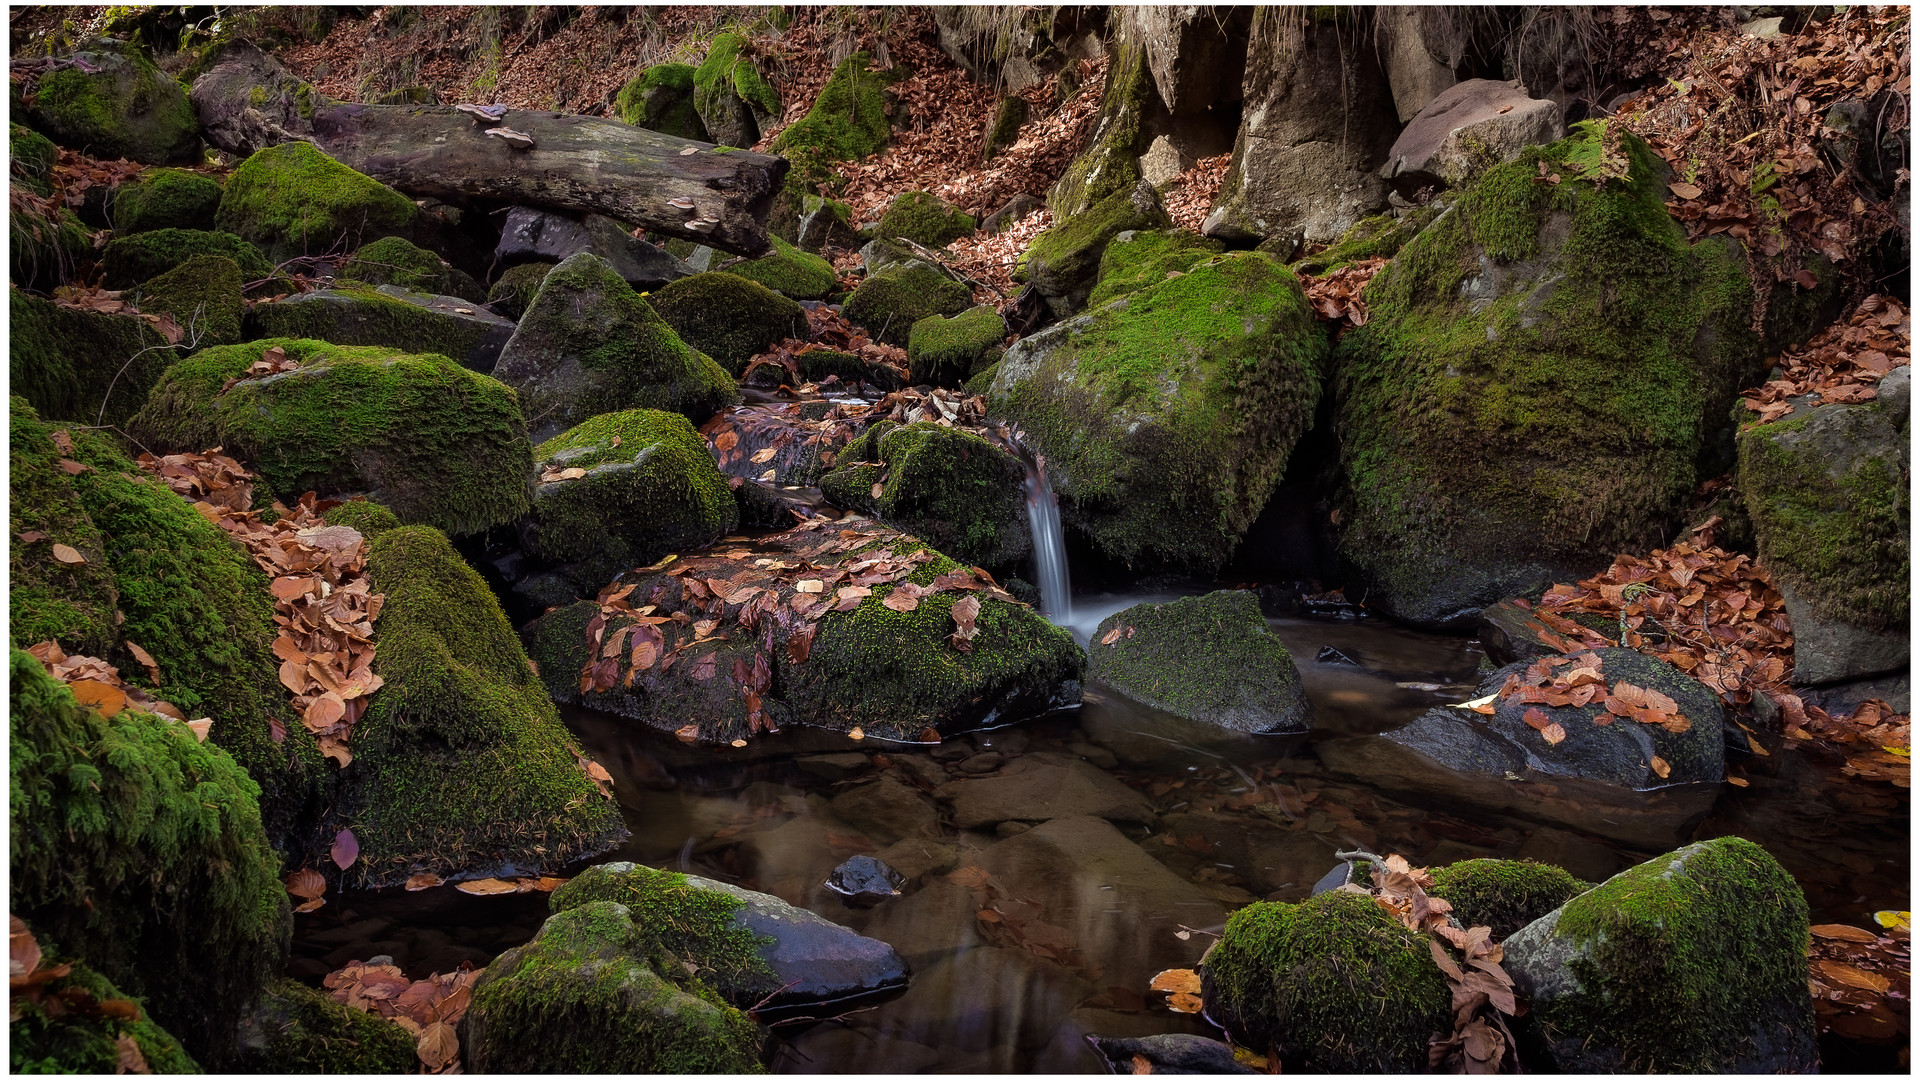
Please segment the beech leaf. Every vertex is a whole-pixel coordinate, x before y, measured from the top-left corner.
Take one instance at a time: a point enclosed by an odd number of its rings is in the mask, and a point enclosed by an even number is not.
[[[330,850],[331,859],[343,871],[352,866],[358,859],[360,850],[357,839],[351,829],[342,829],[337,834]]]

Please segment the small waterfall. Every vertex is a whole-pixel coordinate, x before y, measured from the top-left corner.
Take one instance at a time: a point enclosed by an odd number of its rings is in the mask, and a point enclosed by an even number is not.
[[[1022,455],[1027,462],[1027,477],[1024,483],[1042,610],[1055,624],[1065,625],[1071,617],[1070,583],[1058,502],[1046,476],[1044,457],[1030,452]]]

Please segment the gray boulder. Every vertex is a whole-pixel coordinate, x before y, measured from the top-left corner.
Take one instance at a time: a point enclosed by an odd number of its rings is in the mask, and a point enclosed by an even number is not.
[[[1433,9],[1419,6],[1383,6],[1375,9],[1376,19],[1385,37],[1383,61],[1400,123],[1408,123],[1436,97],[1457,81],[1444,49],[1437,53],[1434,46],[1442,44],[1429,34],[1425,23]]]
[[[558,262],[585,251],[605,260],[629,285],[642,290],[654,289],[697,272],[685,262],[653,244],[634,238],[623,225],[602,215],[590,214],[577,218],[553,211],[521,206],[508,210],[494,257],[508,265],[535,261]]]
[[[1248,734],[1307,731],[1312,712],[1291,654],[1269,628],[1252,591],[1220,591],[1163,604],[1138,604],[1106,618],[1093,633],[1089,653],[1088,675],[1135,699],[1181,717]],[[1119,634],[1109,644],[1106,637],[1117,629]]]
[[[1487,169],[1516,157],[1525,147],[1553,142],[1565,134],[1560,109],[1553,101],[1531,98],[1519,82],[1473,79],[1453,85],[1433,98],[1396,138],[1380,174],[1407,196],[1425,187],[1458,186],[1476,178]]]
[[[452,358],[473,371],[491,373],[505,347],[516,331],[516,324],[484,306],[461,298],[416,292],[397,285],[327,289],[282,298],[273,303],[255,305],[250,318],[258,336],[308,338],[340,345],[385,345],[411,353],[437,353]]]

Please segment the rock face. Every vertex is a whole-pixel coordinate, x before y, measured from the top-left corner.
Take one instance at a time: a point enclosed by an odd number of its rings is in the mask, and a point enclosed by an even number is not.
[[[317,290],[257,306],[252,313],[257,334],[268,337],[307,338],[345,346],[384,346],[410,353],[434,353],[450,357],[474,372],[492,373],[517,324],[469,301],[453,296],[433,295],[390,284],[373,287],[353,287]]]
[[[1189,1034],[1164,1034],[1137,1038],[1088,1037],[1105,1062],[1110,1073],[1139,1073],[1139,1058],[1149,1062],[1149,1074],[1232,1074],[1253,1073],[1258,1071],[1236,1060],[1231,1046],[1217,1040]]]
[[[1536,165],[1599,152],[1600,127],[1584,122],[1574,136],[1494,168],[1407,246],[1367,288],[1370,322],[1341,337],[1335,407],[1345,489],[1340,550],[1369,581],[1368,605],[1420,626],[1465,628],[1487,604],[1557,581],[1577,580],[1605,565],[1613,552],[1656,547],[1695,486],[1697,460],[1728,412],[1735,391],[1759,375],[1760,343],[1747,327],[1752,293],[1738,249],[1711,239],[1692,246],[1664,210],[1663,164],[1631,135],[1621,145],[1629,180],[1535,185]]]
[[[179,83],[156,67],[140,49],[109,39],[95,39],[87,48],[68,58],[72,64],[42,75],[31,114],[34,125],[61,144],[102,159],[125,158],[153,165],[195,163],[201,148],[194,111]]]
[[[881,420],[835,455],[835,467],[818,479],[822,492],[837,505],[866,513],[925,540],[937,550],[966,565],[1000,568],[1017,567],[1032,551],[1023,490],[1026,469],[1012,454],[973,434],[922,421],[904,426]]]
[[[338,162],[308,142],[293,142],[260,150],[242,162],[227,181],[215,220],[216,228],[255,243],[277,259],[354,248],[381,237],[400,234],[410,229],[418,212],[413,202],[402,194]]]
[[[1290,652],[1268,628],[1254,593],[1247,591],[1222,591],[1163,604],[1139,604],[1110,616],[1095,630],[1089,652],[1088,675],[1139,701],[1181,717],[1248,734],[1307,731],[1312,712]],[[1106,637],[1117,629],[1119,633],[1109,644]]]
[[[1909,665],[1909,401],[1910,369],[1902,366],[1882,380],[1877,399],[1862,404],[1813,406],[1803,403],[1782,420],[1745,427],[1739,437],[1739,481],[1763,562],[1785,598],[1794,634],[1793,683],[1806,686],[1902,671]]]
[[[1406,127],[1391,146],[1382,175],[1408,196],[1424,187],[1457,186],[1470,182],[1491,167],[1514,158],[1526,147],[1554,142],[1564,134],[1560,108],[1550,100],[1530,98],[1520,83],[1473,79],[1454,85],[1435,96]]]
[[[1668,664],[1627,649],[1597,649],[1603,681],[1611,688],[1627,684],[1667,695],[1689,723],[1684,732],[1609,714],[1604,705],[1528,705],[1518,693],[1501,700],[1490,718],[1456,707],[1433,708],[1407,725],[1382,735],[1335,740],[1314,747],[1326,764],[1335,771],[1475,805],[1576,827],[1644,848],[1665,847],[1699,821],[1717,799],[1724,770],[1721,708],[1714,693]],[[1563,741],[1551,745],[1525,717],[1535,709],[1566,733]],[[1479,694],[1496,692],[1510,675],[1526,675],[1527,663],[1501,668],[1482,681]]]
[[[988,395],[990,413],[1020,423],[1032,447],[1044,455],[1065,525],[1086,536],[1107,555],[1132,565],[1172,566],[1205,573],[1224,563],[1269,496],[1299,435],[1309,427],[1319,392],[1318,362],[1325,343],[1293,275],[1262,254],[1229,254],[1016,343],[1000,364]]]
[[[788,337],[805,337],[808,331],[804,312],[796,302],[757,282],[728,273],[710,272],[679,280],[649,296],[647,302],[687,345],[708,355],[737,378],[750,359]]]
[[[1123,232],[1167,228],[1172,223],[1150,183],[1142,179],[1133,188],[1110,196],[1080,214],[1062,220],[1037,236],[1022,257],[1019,269],[1057,317],[1069,317],[1084,308],[1098,276],[1109,244]]]
[[[1039,753],[1023,755],[996,776],[951,781],[935,791],[938,797],[952,804],[953,824],[962,829],[989,827],[1004,821],[1045,822],[1061,818],[1086,817],[1147,824],[1155,819],[1152,808],[1142,795],[1083,761]]]
[[[1417,6],[1384,6],[1374,10],[1386,40],[1383,60],[1398,117],[1402,124],[1412,121],[1429,103],[1457,81],[1445,51],[1435,54],[1432,42],[1423,25],[1423,17],[1429,9]]]
[[[625,283],[608,263],[584,251],[568,259],[548,272],[495,367],[494,376],[518,390],[534,422],[529,435],[540,443],[596,415],[636,407],[678,412],[698,424],[737,399],[737,390],[727,372],[706,355],[687,346],[646,302]]]
[[[1564,1072],[1814,1072],[1819,1068],[1812,1007],[1806,992],[1808,907],[1798,885],[1763,848],[1743,839],[1728,837],[1688,846],[1632,868],[1575,898],[1505,940],[1505,968],[1533,1007],[1518,1032],[1521,1052]]]
[[[520,206],[508,211],[495,252],[496,258],[510,265],[529,261],[560,262],[585,251],[607,262],[624,281],[639,290],[655,289],[695,272],[692,267],[659,247],[629,235],[629,230],[605,215],[589,214],[579,218],[539,208]]]
[[[1374,49],[1351,47],[1353,13],[1319,8],[1310,19],[1256,19],[1248,47],[1243,87],[1245,105],[1229,171],[1201,231],[1211,237],[1238,242],[1280,239],[1290,244],[1331,242],[1356,221],[1386,208],[1386,186],[1377,174],[1398,127],[1394,104]]]
[[[1424,1070],[1428,1037],[1449,1028],[1451,1012],[1449,986],[1419,936],[1404,928],[1369,896],[1335,890],[1296,904],[1260,902],[1235,912],[1201,966],[1207,1015],[1225,1028],[1236,1044],[1277,1050],[1287,1071],[1374,1073]]]

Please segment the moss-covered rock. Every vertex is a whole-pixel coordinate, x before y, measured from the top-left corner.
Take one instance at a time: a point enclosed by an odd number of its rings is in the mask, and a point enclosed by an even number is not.
[[[9,213],[10,241],[9,264],[14,285],[49,291],[72,280],[93,257],[91,232],[73,211],[64,207],[57,207],[47,216],[28,209],[11,209]]]
[[[819,256],[799,249],[777,236],[772,236],[772,252],[759,258],[736,263],[727,268],[728,273],[757,283],[777,293],[795,300],[821,300],[839,288],[838,276],[831,263]]]
[[[1739,388],[1761,375],[1759,343],[1748,327],[1753,295],[1739,246],[1710,238],[1692,246],[1665,210],[1661,162],[1631,134],[1620,145],[1631,178],[1604,187],[1577,176],[1557,185],[1535,184],[1538,167],[1601,154],[1599,122],[1493,169],[1399,253],[1365,290],[1371,320],[1341,336],[1336,405],[1344,486],[1341,552],[1369,581],[1369,605],[1422,625],[1465,625],[1487,604],[1554,581],[1574,580],[1605,565],[1615,551],[1648,549],[1661,543],[1696,486],[1696,463]]]
[[[913,323],[908,343],[910,381],[915,385],[931,383],[946,386],[956,386],[971,373],[987,353],[1000,345],[1007,333],[1006,323],[992,305],[979,305],[951,318],[933,315]]]
[[[702,122],[694,101],[695,68],[688,64],[666,63],[651,66],[622,86],[615,97],[615,111],[623,122],[682,138],[706,142],[714,141]]]
[[[1088,675],[1135,699],[1186,719],[1248,734],[1305,732],[1313,714],[1291,654],[1267,625],[1255,595],[1247,591],[1224,590],[1162,604],[1142,603],[1111,615],[1094,631],[1088,666]],[[1109,644],[1101,642],[1117,627],[1123,632]]]
[[[200,1073],[204,1071],[170,1034],[153,1021],[110,982],[81,961],[70,961],[74,968],[67,976],[39,985],[37,1002],[24,994],[15,994],[9,1032],[10,1071],[15,1074],[61,1073],[105,1075],[122,1072],[119,1038],[131,1038],[150,1072],[158,1074]],[[92,1012],[86,1003],[132,1003],[138,1018]],[[52,949],[43,951],[42,966],[53,967],[60,962]],[[61,999],[57,1012],[49,999]]]
[[[698,424],[736,401],[739,393],[730,374],[709,356],[689,346],[605,261],[583,251],[549,270],[495,367],[495,375],[518,391],[531,420],[531,438],[540,443],[596,415],[640,407],[678,412]]]
[[[745,1014],[727,1004],[679,965],[656,962],[643,953],[650,935],[624,904],[598,901],[554,914],[530,943],[500,955],[475,984],[465,1025],[467,1064],[474,1071],[589,1073],[755,1073],[764,1071],[758,1058],[762,1030]]]
[[[1298,438],[1311,425],[1319,393],[1325,340],[1292,273],[1259,253],[1229,253],[1073,320],[1021,340],[1003,358],[989,394],[990,413],[1018,421],[1047,460],[1065,525],[1085,535],[1110,556],[1132,564],[1174,566],[1206,573],[1225,562],[1270,495]]]
[[[161,453],[221,446],[252,463],[276,492],[364,493],[387,506],[404,522],[430,524],[454,533],[472,532],[519,518],[530,503],[531,452],[518,399],[509,388],[437,354],[398,355],[390,348],[340,346],[304,339],[264,339],[242,345],[208,349],[175,364],[156,385],[145,408],[129,422],[129,431],[145,445]],[[265,377],[245,378],[246,369],[272,347],[280,347],[299,369]]]
[[[144,282],[129,293],[129,298],[143,314],[169,314],[184,333],[183,343],[197,347],[236,344],[242,340],[242,325],[246,310],[243,294],[244,280],[238,262],[221,255],[197,255],[178,266]],[[168,352],[161,354],[169,361],[179,353]]]
[[[345,873],[354,884],[373,887],[398,884],[419,871],[476,877],[555,872],[566,863],[605,851],[628,835],[615,806],[588,778],[578,745],[562,724],[492,592],[439,531],[425,525],[382,532],[370,545],[367,565],[373,587],[385,595],[374,670],[385,681],[354,730],[354,761],[346,776],[342,816],[360,841],[360,861]]]
[[[1578,896],[1505,940],[1505,967],[1533,1007],[1519,1031],[1522,1054],[1567,1072],[1812,1072],[1819,1066],[1811,1002],[1807,993],[1808,906],[1797,883],[1762,847],[1744,839],[1726,837],[1685,847],[1641,864]]]
[[[939,248],[973,232],[977,223],[973,217],[924,191],[908,191],[895,197],[879,221],[876,236],[886,239],[904,238],[931,248]]]
[[[10,182],[20,185],[42,197],[51,195],[50,177],[58,158],[58,147],[44,136],[16,122],[10,125],[9,151],[10,163]]]
[[[1207,1015],[1225,1028],[1235,1044],[1259,1051],[1276,1051],[1286,1071],[1349,1073],[1406,1073],[1426,1070],[1428,1037],[1452,1030],[1449,982],[1434,963],[1423,935],[1406,930],[1370,896],[1333,890],[1298,904],[1261,902],[1235,912],[1201,966]]]
[[[922,262],[914,260],[888,266],[869,276],[849,297],[844,308],[846,319],[864,328],[878,340],[901,347],[909,345],[913,324],[932,315],[958,315],[972,305],[972,294],[966,285],[955,281]]]
[[[535,452],[536,467],[542,475],[570,469],[585,469],[582,476],[539,483],[524,534],[529,552],[555,566],[581,596],[592,597],[620,572],[653,563],[670,552],[705,547],[735,528],[738,507],[705,442],[682,415],[651,410],[632,410],[599,416],[540,445]]]
[[[1465,926],[1488,925],[1495,941],[1503,940],[1536,919],[1541,918],[1591,886],[1559,867],[1541,864],[1530,860],[1470,859],[1433,870],[1428,894],[1449,901],[1458,920]]]
[[[408,197],[334,160],[309,142],[295,141],[263,149],[248,157],[228,178],[215,220],[217,228],[256,243],[276,258],[322,254],[352,248],[381,237],[407,232],[419,212]]]
[[[74,63],[41,75],[32,109],[34,126],[61,144],[102,159],[124,158],[149,164],[192,163],[198,158],[201,146],[195,114],[181,85],[156,67],[141,50],[106,39],[96,39],[70,58]]]
[[[129,288],[174,268],[197,256],[216,255],[234,259],[246,281],[260,281],[274,274],[274,266],[256,246],[226,232],[167,228],[113,239],[102,254],[103,286],[116,289]]]
[[[1103,201],[1130,193],[1143,178],[1139,162],[1152,136],[1146,125],[1149,113],[1157,104],[1157,94],[1148,62],[1147,49],[1130,34],[1116,39],[1110,56],[1101,99],[1101,110],[1079,156],[1070,163],[1047,193],[1047,204],[1056,222],[1066,222],[1082,215]]]
[[[30,295],[16,287],[9,290],[10,310],[9,344],[10,388],[47,417],[86,423],[122,423],[140,407],[149,389],[179,354],[166,348],[166,340],[147,322],[135,316],[67,308]]]
[[[989,164],[994,157],[1018,141],[1020,128],[1025,125],[1029,117],[1029,105],[1025,99],[1015,94],[1008,94],[1002,98],[996,108],[994,119],[983,142],[981,158],[981,165]]]
[[[854,226],[851,207],[846,203],[813,194],[806,194],[801,197],[798,222],[794,244],[803,250],[816,253],[829,246],[845,248],[857,247],[860,242],[858,233]]]
[[[353,498],[325,511],[324,518],[329,525],[342,525],[353,528],[370,542],[382,533],[402,527],[400,520],[393,512],[380,504],[363,498]]]
[[[183,1041],[195,1058],[217,1068],[231,1059],[224,1041],[243,1007],[285,959],[291,923],[287,898],[277,876],[280,863],[262,828],[255,784],[223,749],[200,742],[185,724],[126,708],[109,717],[80,704],[28,654],[14,648],[10,661],[10,908],[45,942],[78,958],[125,991],[145,998],[155,1020]]]
[[[220,184],[210,177],[184,169],[167,168],[147,171],[115,189],[112,200],[111,219],[116,234],[121,236],[167,228],[194,229],[213,219],[222,194]]]
[[[710,40],[707,56],[692,75],[692,105],[710,138],[723,145],[748,148],[759,141],[762,127],[780,115],[780,104],[771,84],[761,75],[750,56],[751,45],[745,35],[724,32]]]
[[[836,467],[818,480],[823,493],[837,505],[867,513],[914,535],[962,564],[998,569],[1016,568],[1032,551],[1023,495],[1024,467],[1017,458],[976,435],[924,421],[901,427],[883,420],[835,455]],[[875,485],[882,487],[877,498],[872,492]]]
[[[704,880],[624,862],[592,866],[554,891],[549,902],[555,915],[591,904],[613,902],[624,906],[637,916],[624,949],[639,959],[663,964],[698,968],[697,979],[725,999],[748,1007],[781,987],[774,971],[760,953],[769,941],[742,926],[739,918],[746,905],[737,897],[699,885]]]
[[[1087,306],[1099,307],[1114,299],[1168,279],[1221,252],[1225,246],[1220,243],[1183,229],[1125,231],[1115,234],[1100,257],[1096,282],[1087,299]]]
[[[419,1067],[414,1038],[400,1026],[376,1012],[362,1011],[335,1001],[326,993],[285,977],[268,985],[260,999],[240,1022],[238,1031],[239,1055],[235,1071],[269,1074],[395,1074],[415,1072]]]
[[[784,338],[806,336],[807,319],[797,303],[757,282],[727,272],[709,272],[683,278],[649,294],[646,301],[686,344],[711,357],[736,378],[750,359]]]
[[[486,298],[487,304],[503,316],[517,321],[524,313],[554,264],[536,262],[523,264],[506,269],[489,289]]]
[[[253,332],[261,337],[306,338],[344,346],[378,346],[413,354],[432,353],[451,357],[469,369],[483,373],[491,372],[517,327],[513,321],[454,297],[417,292],[395,285],[371,286],[341,279],[334,288],[301,293],[270,304],[256,305],[252,312]]]
[[[361,247],[341,269],[338,276],[375,285],[390,284],[416,291],[461,298],[478,303],[484,299],[484,291],[471,276],[451,266],[437,254],[419,247],[404,238],[395,236],[383,238]]]
[[[1167,229],[1172,222],[1151,186],[1143,180],[1131,190],[1108,197],[1077,216],[1064,219],[1056,217],[1057,224],[1037,235],[1021,258],[1020,269],[1027,281],[1040,292],[1055,315],[1064,318],[1085,308],[1100,271],[1109,243],[1122,232]]]
[[[806,184],[825,187],[835,181],[832,164],[858,159],[881,151],[891,134],[886,89],[895,79],[891,72],[869,71],[870,55],[858,51],[839,63],[806,116],[782,131],[771,146],[772,151],[791,160],[794,175]]]
[[[1366,218],[1355,224],[1324,250],[1291,263],[1290,268],[1302,276],[1319,276],[1370,258],[1391,258],[1440,213],[1443,207],[1436,204],[1415,209],[1402,218],[1384,214]]]

